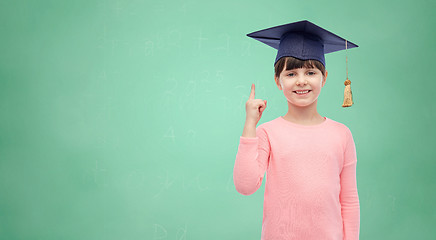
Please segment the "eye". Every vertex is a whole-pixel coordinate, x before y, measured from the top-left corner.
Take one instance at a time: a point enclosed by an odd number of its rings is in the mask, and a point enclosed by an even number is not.
[[[296,74],[293,73],[289,73],[288,76],[292,76]]]
[[[312,71],[311,72],[310,70],[309,75],[315,75],[316,73]]]

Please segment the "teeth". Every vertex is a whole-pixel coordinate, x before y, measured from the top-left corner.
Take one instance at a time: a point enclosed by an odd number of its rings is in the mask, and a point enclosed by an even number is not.
[[[307,93],[309,91],[307,90],[305,91],[295,91],[300,94]]]

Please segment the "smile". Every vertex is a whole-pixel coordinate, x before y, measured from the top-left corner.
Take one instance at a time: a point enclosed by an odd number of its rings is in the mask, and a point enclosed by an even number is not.
[[[303,96],[308,94],[311,90],[308,90],[304,91],[292,91],[298,95]]]

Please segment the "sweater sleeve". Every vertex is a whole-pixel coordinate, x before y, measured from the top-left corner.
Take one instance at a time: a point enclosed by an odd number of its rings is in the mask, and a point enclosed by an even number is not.
[[[252,138],[240,136],[240,140],[233,171],[233,178],[236,189],[238,192],[244,195],[250,195],[257,191],[261,185],[268,164],[270,149],[270,145],[267,134],[264,128],[261,125],[256,128],[256,137]]]
[[[341,210],[343,222],[344,240],[359,240],[360,220],[360,208],[358,194],[357,190],[356,173],[356,169],[357,161],[355,145],[351,132],[348,130],[347,136],[347,140],[345,149],[344,154],[344,165],[340,177],[341,190],[340,194]]]

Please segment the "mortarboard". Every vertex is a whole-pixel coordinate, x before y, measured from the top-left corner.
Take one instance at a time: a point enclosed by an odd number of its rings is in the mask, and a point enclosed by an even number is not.
[[[277,26],[246,34],[247,36],[253,38],[278,50],[274,64],[274,66],[281,57],[291,56],[301,60],[307,60],[311,59],[320,61],[326,67],[324,54],[356,47],[359,47],[357,45],[349,41],[306,20],[305,20]],[[351,82],[348,78],[348,69],[347,71],[347,79],[344,84],[346,85],[344,96],[344,102],[343,107],[347,107],[352,105],[352,100],[350,84]]]

